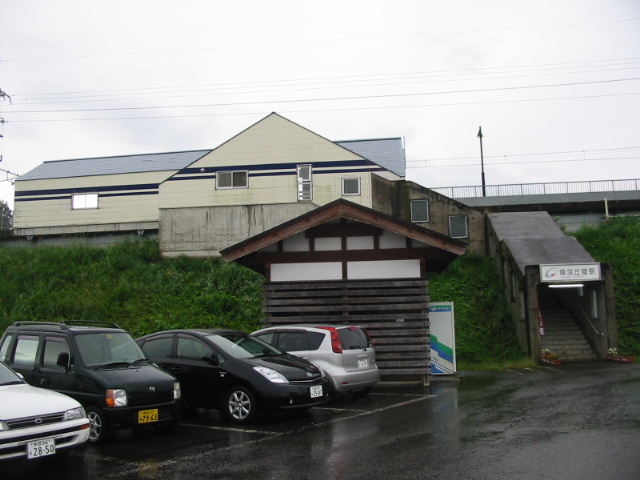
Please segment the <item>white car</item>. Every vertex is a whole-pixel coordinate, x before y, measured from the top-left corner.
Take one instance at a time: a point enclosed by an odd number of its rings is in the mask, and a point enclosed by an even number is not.
[[[365,398],[380,379],[380,374],[376,364],[374,346],[370,336],[366,329],[360,326],[344,325],[284,325],[265,328],[255,332],[251,335],[293,355],[306,359],[320,368],[328,379],[333,392],[349,393],[358,398]]]
[[[15,459],[35,459],[43,457],[63,457],[73,448],[83,445],[88,440],[90,432],[90,423],[82,406],[75,400],[65,395],[53,391],[30,386],[16,373],[0,361],[0,461]]]

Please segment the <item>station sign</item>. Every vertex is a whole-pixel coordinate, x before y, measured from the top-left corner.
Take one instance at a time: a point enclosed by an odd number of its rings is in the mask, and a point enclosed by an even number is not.
[[[597,281],[601,280],[601,271],[599,263],[584,263],[582,264],[550,264],[540,265],[540,280],[547,283],[556,282],[587,281]]]

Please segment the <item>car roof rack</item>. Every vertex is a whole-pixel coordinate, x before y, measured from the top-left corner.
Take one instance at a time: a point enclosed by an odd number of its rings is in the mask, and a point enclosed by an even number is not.
[[[112,322],[100,321],[71,320],[70,320],[66,320],[58,322],[34,321],[17,321],[13,323],[13,326],[56,326],[62,328],[74,326],[100,327],[121,329],[118,325]]]
[[[36,326],[40,325],[47,326],[57,326],[59,327],[63,325],[61,322],[57,322],[37,321],[17,321],[13,322],[12,326]]]

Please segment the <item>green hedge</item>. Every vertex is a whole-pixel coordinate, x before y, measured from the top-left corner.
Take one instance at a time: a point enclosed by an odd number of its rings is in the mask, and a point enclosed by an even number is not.
[[[149,240],[142,242],[128,242],[103,248],[79,246],[63,247],[40,247],[32,249],[0,249],[0,327],[3,331],[11,322],[23,320],[54,321],[73,319],[115,322],[134,336],[170,328],[210,328],[225,327],[251,331],[258,327],[261,314],[260,291],[262,277],[249,269],[217,259],[203,260],[180,257],[173,259],[160,259],[157,242]]]
[[[502,295],[494,260],[490,258],[468,254],[458,258],[441,274],[432,274],[429,279],[429,291],[431,301],[453,301],[455,314],[456,358],[467,366],[476,363],[500,363],[521,360],[524,356],[519,347],[514,325],[510,317],[507,304]]]
[[[611,263],[613,271],[616,316],[618,328],[619,353],[632,356],[640,355],[640,219],[636,217],[613,217],[608,222],[595,226],[585,226],[573,234],[597,262]]]

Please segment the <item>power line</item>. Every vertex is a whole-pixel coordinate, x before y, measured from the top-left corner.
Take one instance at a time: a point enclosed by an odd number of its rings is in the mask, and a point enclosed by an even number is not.
[[[281,46],[345,42],[352,41],[365,41],[437,36],[488,33],[527,30],[574,27],[633,22],[640,20],[640,18],[623,19],[595,22],[573,23],[553,25],[539,25],[519,27],[510,27],[495,29],[479,29],[444,32],[439,32],[404,34],[361,37],[348,37],[329,39],[283,42],[257,43],[251,44],[223,45],[193,48],[129,52],[116,52],[97,54],[90,54],[69,56],[3,59],[5,63],[51,60],[88,59],[121,56],[133,56],[206,51],[230,49],[260,48]]]
[[[505,159],[508,157],[520,157],[543,156],[556,155],[579,154],[585,155],[588,154],[594,154],[598,152],[610,152],[640,149],[640,146],[634,146],[632,147],[620,147],[604,149],[586,150],[573,150],[549,152],[530,153],[526,153],[502,155],[485,155],[485,159],[498,158]],[[475,160],[478,158],[474,156],[475,157],[462,157],[440,158],[427,159],[407,160],[407,162],[422,162],[462,160]]]
[[[589,162],[606,161],[608,162],[620,160],[636,160],[640,159],[640,156],[633,156],[631,157],[596,158],[565,159],[567,160],[552,159],[550,160],[536,160],[506,163],[495,162],[485,163],[488,166],[520,166],[526,164],[540,164],[551,163],[555,164],[559,163],[582,162]],[[442,168],[448,168],[471,167],[478,168],[478,161],[474,163],[444,165],[425,165],[420,167],[418,166],[407,166],[406,169],[431,168],[429,169]]]
[[[624,67],[615,70],[633,69],[638,68],[640,57],[631,58],[610,59],[582,62],[577,62],[528,65],[516,68],[510,67],[496,67],[441,71],[403,72],[399,73],[345,76],[317,78],[283,79],[258,82],[242,82],[173,86],[120,89],[56,92],[38,94],[34,93],[17,93],[14,97],[27,96],[42,100],[52,97],[53,100],[111,96],[116,95],[150,95],[180,92],[184,90],[191,91],[195,89],[217,89],[221,90],[255,88],[289,88],[293,86],[310,85],[314,88],[321,88],[316,86],[331,83],[338,83],[355,84],[359,82],[367,82],[380,81],[384,79],[407,80],[411,79],[420,80],[425,78],[447,79],[447,81],[462,81],[466,79],[447,78],[458,75],[482,75],[507,74],[523,70],[527,71],[535,68],[548,67],[544,70],[561,70],[591,67]],[[515,75],[507,77],[494,77],[491,79],[502,78],[518,78],[530,76],[544,76],[545,74],[534,73],[530,75]],[[558,72],[562,75],[584,73],[593,73],[600,70],[583,71],[571,72]],[[615,63],[601,64],[604,62],[623,62]],[[27,102],[31,99],[20,99]],[[261,93],[254,91],[248,93]]]
[[[431,104],[396,105],[352,107],[318,108],[313,108],[301,110],[289,109],[276,109],[282,114],[301,113],[324,112],[401,109],[430,108],[475,105],[485,105],[550,101],[560,101],[615,97],[640,95],[640,92],[576,96],[570,97],[557,97],[524,99],[458,102]],[[23,120],[13,120],[6,123],[30,123],[53,122],[74,122],[97,121],[130,120],[143,120],[177,118],[187,118],[248,115],[264,115],[274,110],[268,109],[259,111],[247,112],[224,112],[193,114],[177,114],[117,117],[70,118]],[[238,104],[220,104],[221,107],[227,106],[246,105],[238,102]],[[265,103],[275,104],[287,102],[274,101]],[[182,108],[178,106],[173,108]]]
[[[467,78],[430,80],[426,81],[420,78],[410,77],[400,81],[389,83],[368,83],[357,85],[314,85],[304,86],[304,83],[275,85],[262,90],[221,92],[235,87],[230,86],[222,88],[218,87],[210,87],[200,91],[190,91],[184,94],[182,90],[147,92],[135,94],[145,96],[143,100],[195,97],[201,97],[205,95],[241,95],[271,93],[280,89],[286,89],[287,93],[294,91],[325,90],[354,87],[363,88],[406,85],[436,83],[465,82],[471,80]],[[102,94],[97,96],[110,98],[98,98],[94,95],[73,96],[52,98],[48,101],[31,101],[25,98],[20,105],[46,105],[61,104],[109,102],[139,100],[139,98],[113,97],[117,95],[129,95],[125,93],[119,94],[113,93],[111,94]],[[590,71],[550,73],[527,75],[511,75],[498,77],[475,79],[478,80],[493,80],[537,77],[555,75],[570,75],[599,72],[595,70]],[[622,68],[617,70],[640,69],[639,65]],[[297,85],[301,88],[291,88]],[[45,98],[41,100],[49,100]]]
[[[583,85],[606,84],[617,83],[640,80],[640,77],[619,79],[601,80],[583,82],[572,82],[556,84],[520,86],[491,88],[432,92],[387,94],[356,96],[297,99],[292,100],[237,102],[191,105],[159,105],[140,107],[91,108],[87,109],[63,109],[41,110],[14,110],[10,113],[57,113],[90,112],[122,111],[145,110],[181,108],[192,108],[271,104],[276,103],[306,103],[328,101],[363,100],[397,98],[408,97],[474,93],[500,92],[540,88],[554,88]]]

